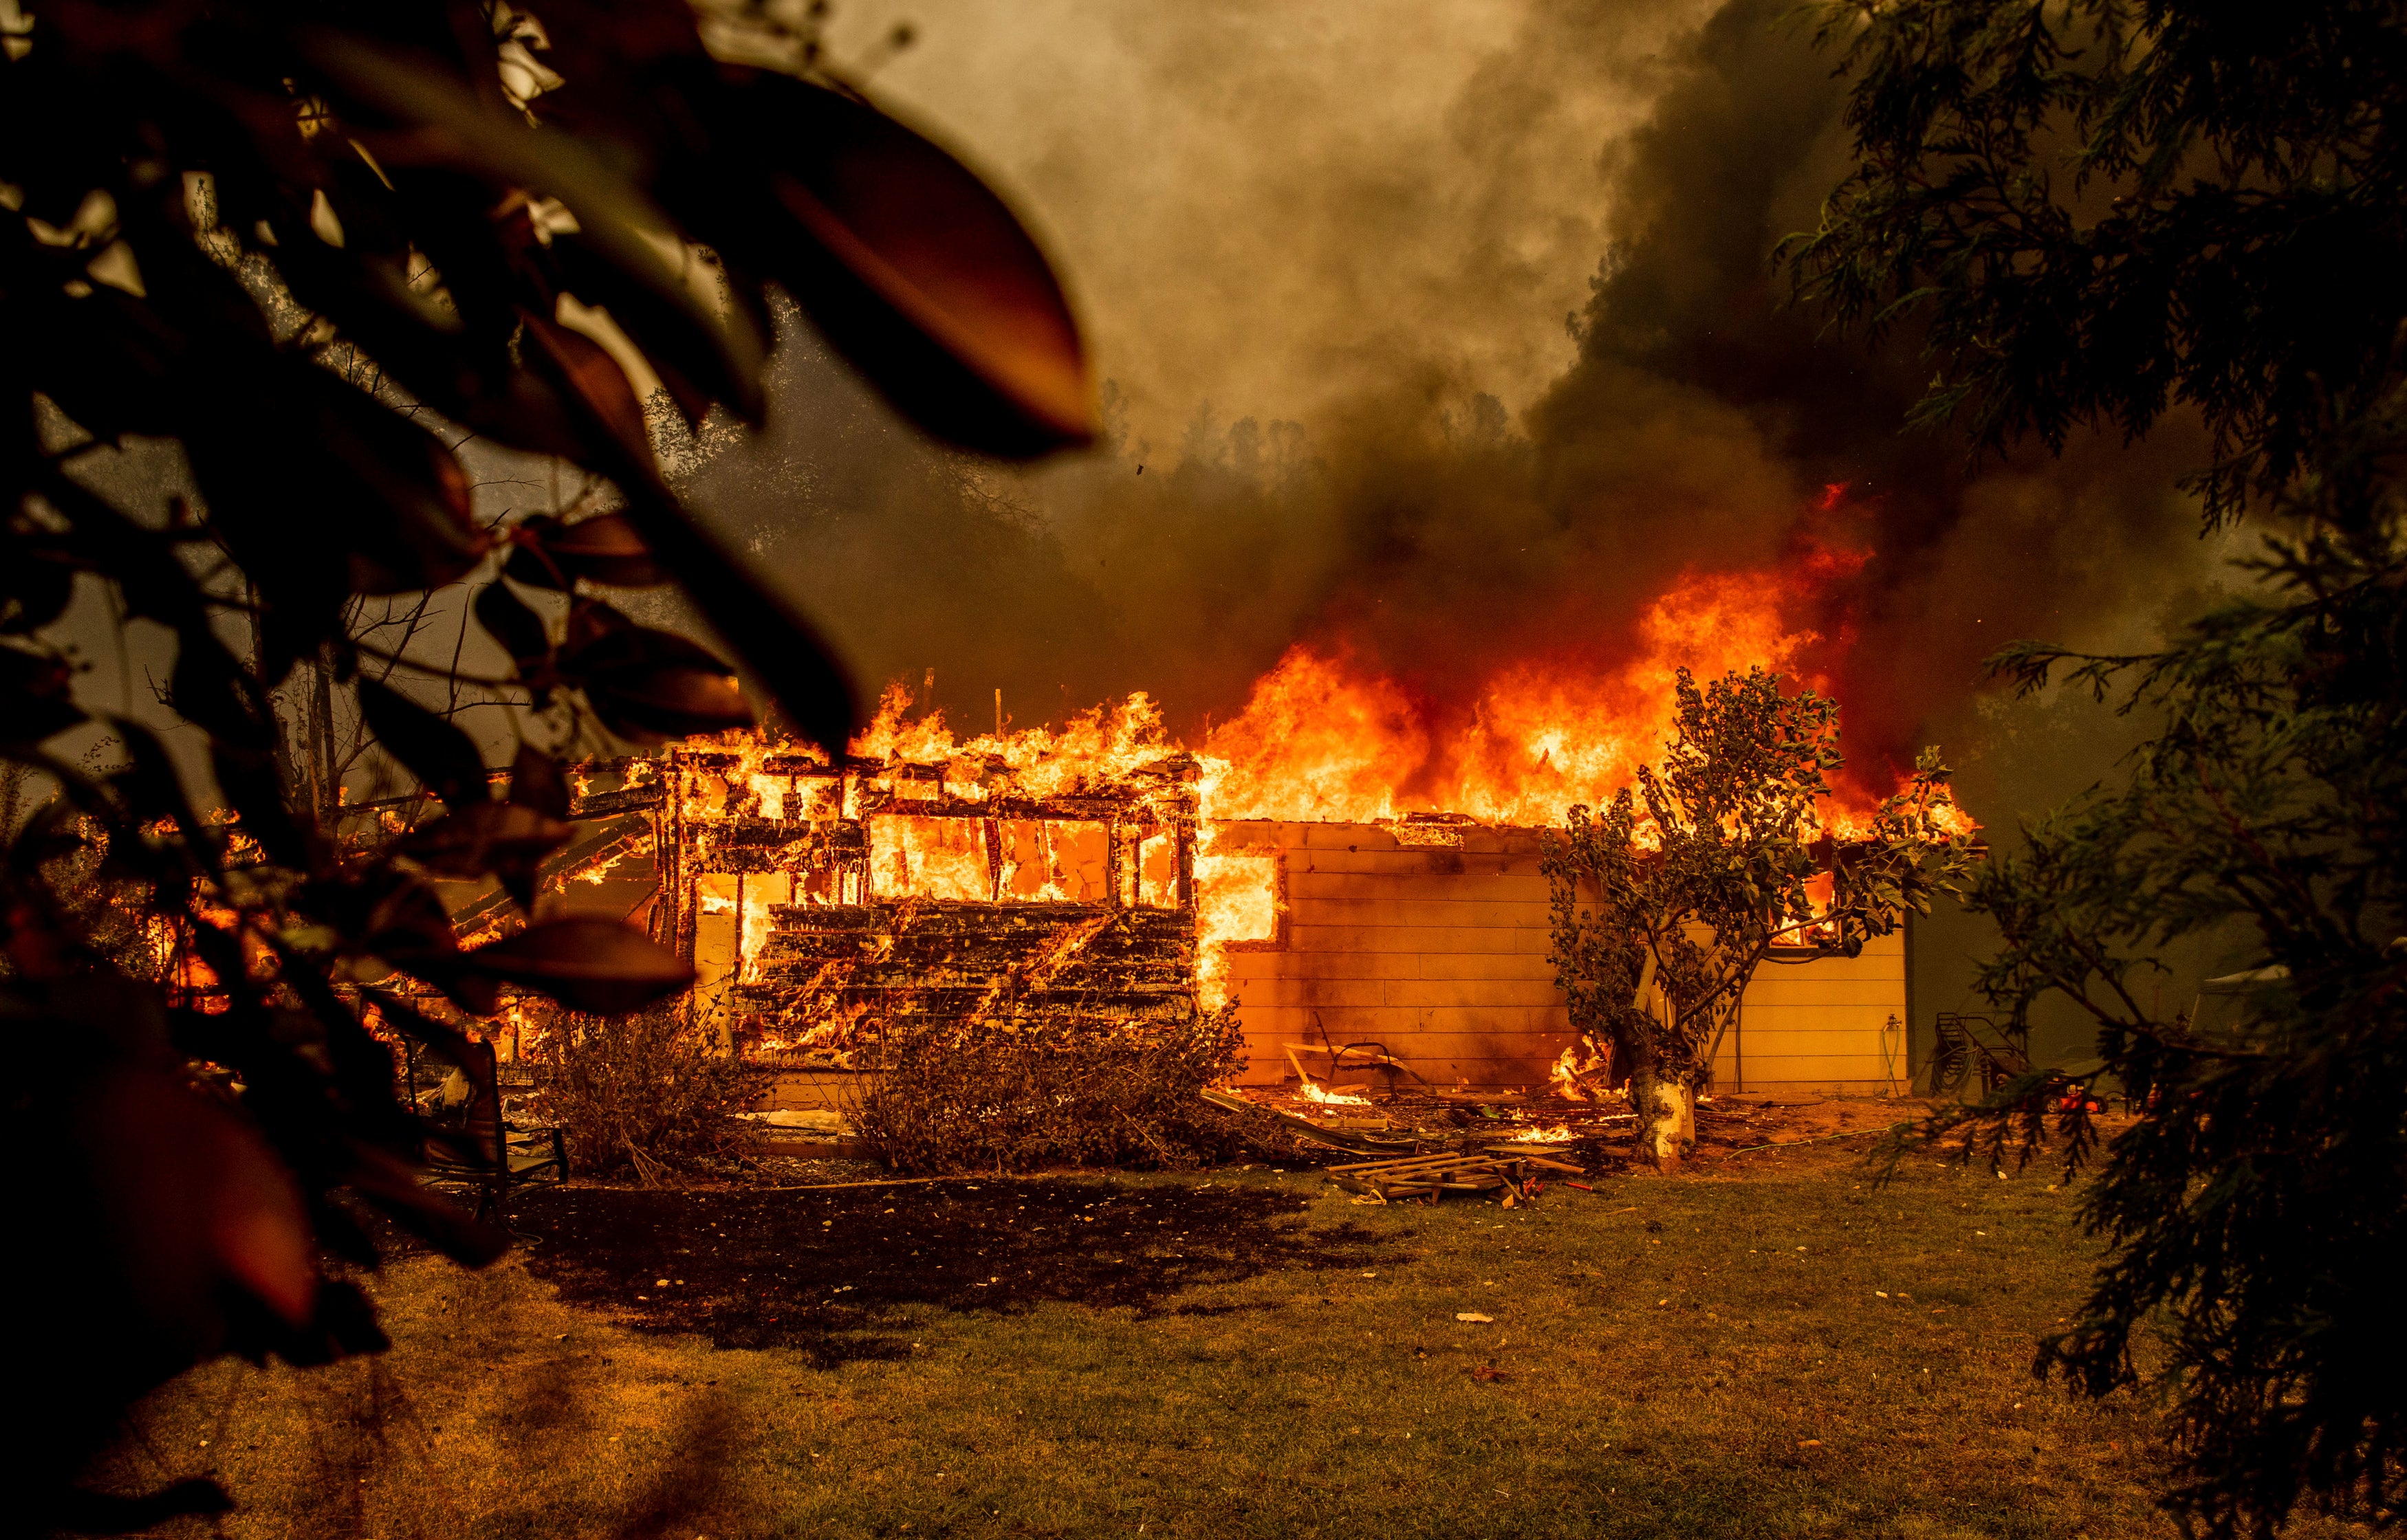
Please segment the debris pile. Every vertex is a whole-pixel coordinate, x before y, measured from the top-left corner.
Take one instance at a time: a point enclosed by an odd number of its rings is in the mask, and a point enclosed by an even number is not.
[[[1457,1151],[1345,1164],[1325,1168],[1340,1187],[1387,1203],[1417,1199],[1431,1204],[1446,1194],[1499,1196],[1506,1207],[1537,1196],[1548,1173],[1579,1177],[1587,1175],[1583,1167],[1501,1146],[1485,1151]]]
[[[1526,1195],[1533,1172],[1582,1189],[1578,1177],[1626,1170],[1632,1162],[1633,1117],[1619,1092],[1602,1092],[1578,1100],[1549,1094],[1480,1093],[1422,1089],[1387,1095],[1372,1088],[1337,1097],[1322,1083],[1318,1096],[1295,1089],[1212,1087],[1203,1095],[1257,1132],[1289,1138],[1299,1161],[1319,1166],[1367,1203],[1443,1194]],[[1708,1163],[1831,1139],[1876,1136],[1916,1108],[1889,1099],[1730,1093],[1699,1099],[1696,1160]]]

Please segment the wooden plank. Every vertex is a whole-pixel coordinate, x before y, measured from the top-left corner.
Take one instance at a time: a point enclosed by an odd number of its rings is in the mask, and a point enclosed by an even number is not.
[[[1789,1030],[1762,1030],[1758,1023],[1749,1021],[1743,1040],[1734,1033],[1723,1040],[1726,1047],[1742,1044],[1746,1056],[1751,1061],[1772,1057],[1808,1057],[1827,1055],[1878,1054],[1882,1050],[1880,1028],[1875,1021],[1868,1019],[1857,1027],[1802,1027]],[[1896,1050],[1901,1054],[1904,1048],[1900,1040]]]
[[[1784,976],[1769,978],[1758,975],[1742,996],[1745,1008],[1757,1010],[1834,1007],[1902,1007],[1904,993],[1902,969],[1894,967],[1886,974],[1840,977],[1815,974],[1804,968],[1787,970]]]
[[[1327,898],[1301,900],[1290,899],[1290,924],[1398,928],[1499,929],[1535,933],[1543,951],[1548,925],[1548,906],[1542,900]]]
[[[1236,952],[1226,953],[1225,977],[1234,981],[1302,978],[1371,980],[1421,978],[1422,958],[1416,954],[1361,953]]]
[[[1473,1164],[1484,1161],[1488,1157],[1459,1151],[1446,1151],[1337,1165],[1324,1168],[1332,1173],[1363,1174],[1435,1168],[1451,1165]]]
[[[1551,983],[1532,981],[1488,981],[1468,980],[1408,981],[1331,978],[1304,975],[1257,977],[1240,996],[1250,1005],[1320,1009],[1394,1007],[1505,1012],[1557,1009],[1562,997]],[[1492,1024],[1498,1030],[1528,1030],[1526,1015],[1497,1016]]]
[[[1544,929],[1539,930],[1534,945],[1529,927],[1337,923],[1298,914],[1290,918],[1289,951],[1304,952],[1469,954],[1545,953]]]
[[[1343,873],[1298,870],[1291,866],[1288,874],[1290,905],[1346,900],[1379,901],[1507,902],[1546,905],[1549,897],[1546,881],[1537,874],[1509,875],[1467,870],[1448,872]]]
[[[1853,1081],[1887,1082],[1880,1059],[1868,1055],[1781,1056],[1758,1059],[1750,1054],[1745,1067],[1746,1086],[1758,1090],[1765,1083],[1774,1081]],[[1900,1080],[1903,1080],[1903,1066],[1900,1066]]]
[[[1238,992],[1250,1010],[1254,1005],[1323,1010],[1376,1007],[1386,1003],[1383,991],[1389,986],[1385,981],[1352,978],[1320,978],[1305,976],[1260,978],[1251,981],[1248,988]]]
[[[1550,981],[1452,979],[1429,981],[1386,981],[1377,984],[1381,1004],[1472,1010],[1548,1010],[1564,1007],[1564,997]]]
[[[1586,1168],[1553,1160],[1530,1152],[1527,1147],[1504,1146],[1488,1146],[1491,1153],[1503,1153],[1535,1166],[1574,1176],[1587,1176]]]
[[[1543,948],[1535,949],[1480,954],[1454,954],[1430,953],[1419,954],[1414,976],[1429,980],[1456,979],[1502,981],[1510,980],[1540,982],[1553,985],[1557,970]]]

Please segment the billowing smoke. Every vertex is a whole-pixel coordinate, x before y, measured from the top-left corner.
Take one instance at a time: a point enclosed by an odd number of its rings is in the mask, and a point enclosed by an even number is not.
[[[1823,637],[1813,659],[1844,700],[1850,753],[1863,767],[1901,762],[1933,732],[1964,736],[1983,656],[2018,635],[2119,643],[2207,569],[2192,507],[2172,487],[2197,446],[2172,429],[2138,451],[2105,441],[1973,467],[1957,438],[1901,428],[1926,370],[1904,344],[1874,356],[1792,307],[1769,253],[1783,233],[1809,227],[1844,164],[1842,89],[1785,0],[1732,0],[1719,8],[1532,3],[1492,49],[1454,64],[1450,97],[1408,124],[1374,88],[1421,57],[1403,42],[1320,78],[1310,37],[1250,34],[1232,20],[1169,21],[1139,56],[1131,20],[1061,71],[1090,78],[1095,58],[1141,60],[1127,98],[1017,98],[990,74],[1014,111],[969,128],[1017,150],[1075,281],[1090,271],[1104,367],[1132,363],[1138,383],[1106,388],[1116,431],[1093,458],[1022,475],[923,448],[801,338],[782,355],[776,424],[766,445],[716,456],[692,485],[822,616],[867,684],[935,675],[934,702],[981,725],[997,688],[1023,724],[1143,688],[1189,733],[1242,707],[1251,683],[1297,641],[1349,656],[1417,699],[1439,735],[1469,716],[1500,668],[1600,670],[1629,650],[1644,605],[1685,573],[1764,573],[1849,552],[1833,575],[1800,587],[1787,622]],[[1302,112],[1303,88],[1352,92],[1340,111]],[[1275,417],[1204,389],[1244,390],[1299,414]],[[1575,270],[1586,294],[1562,328],[1563,276]],[[1201,387],[1179,422],[1162,408],[1182,383]],[[1222,119],[1198,149],[1195,102]],[[1111,109],[1133,102],[1124,133],[1104,132]]]

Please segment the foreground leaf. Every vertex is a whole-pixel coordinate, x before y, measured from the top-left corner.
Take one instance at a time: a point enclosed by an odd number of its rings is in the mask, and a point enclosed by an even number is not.
[[[500,982],[535,989],[576,1010],[612,1016],[634,1010],[691,987],[693,968],[677,954],[620,921],[592,916],[569,916],[535,923],[520,933],[464,954],[464,968]]]
[[[382,748],[410,771],[429,792],[453,809],[488,798],[487,772],[480,752],[459,728],[383,684],[363,677],[357,685],[362,714]]]

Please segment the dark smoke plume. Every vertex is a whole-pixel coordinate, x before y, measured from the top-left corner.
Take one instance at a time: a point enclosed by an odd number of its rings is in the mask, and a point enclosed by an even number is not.
[[[1844,699],[1850,754],[1865,768],[1903,762],[1935,728],[1963,727],[1986,653],[2026,633],[2112,641],[2164,590],[2204,572],[2194,511],[2172,486],[2195,446],[2175,428],[2137,451],[2109,441],[1973,467],[1955,437],[1901,427],[1924,373],[1906,343],[1875,356],[1791,307],[1770,253],[1782,234],[1807,227],[1844,168],[1843,87],[1783,0],[1731,0],[1661,54],[1623,69],[1654,95],[1642,121],[1603,147],[1605,246],[1585,309],[1571,318],[1576,360],[1518,422],[1465,371],[1435,318],[1427,357],[1414,358],[1374,297],[1362,296],[1367,354],[1352,385],[1304,425],[1196,411],[1175,447],[1118,436],[1093,459],[1026,476],[953,459],[896,431],[804,339],[785,349],[778,425],[767,445],[714,456],[695,486],[803,590],[869,683],[936,675],[934,699],[966,727],[988,721],[994,687],[1023,724],[1138,688],[1153,692],[1185,732],[1241,709],[1250,683],[1299,640],[1349,654],[1418,698],[1439,736],[1468,718],[1485,681],[1506,665],[1606,668],[1629,649],[1639,611],[1683,572],[1763,570],[1837,546],[1870,556],[1790,619],[1826,638],[1818,656]],[[1631,26],[1622,7],[1535,7],[1519,53],[1475,70],[1457,118],[1510,136],[1517,64],[1546,92],[1561,78],[1540,50],[1577,35],[1601,71]],[[1380,235],[1363,176],[1332,191],[1332,217]],[[1475,241],[1458,281],[1480,283]]]

